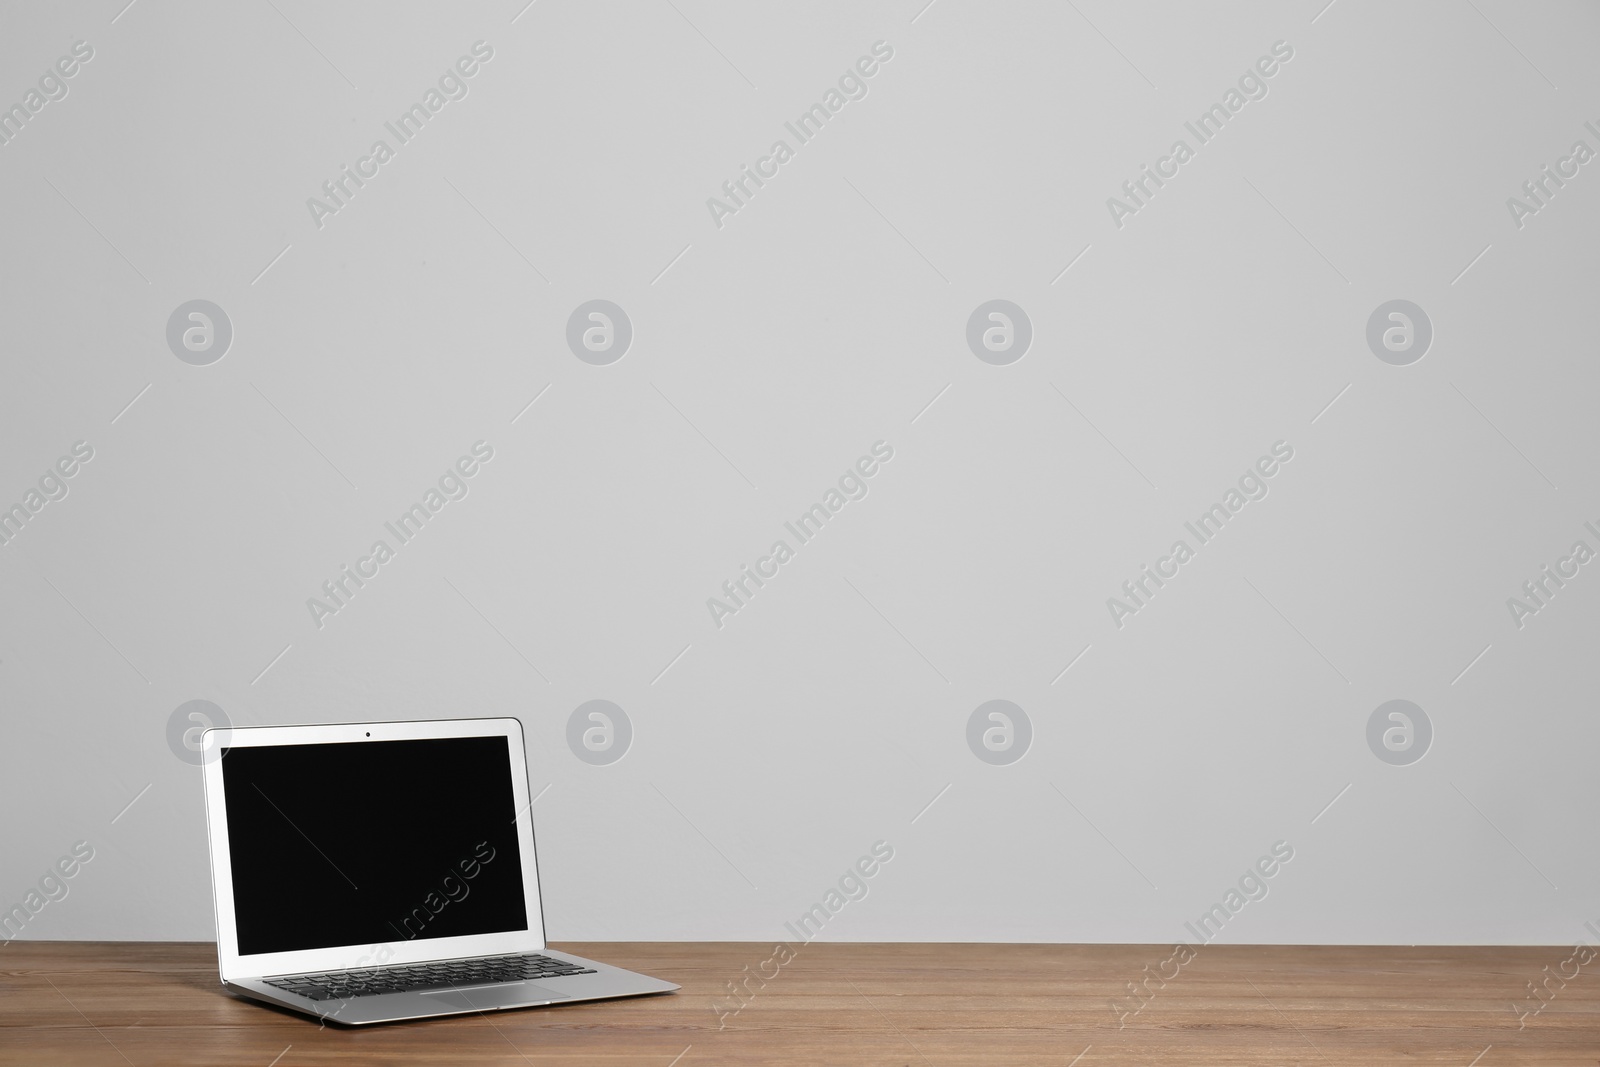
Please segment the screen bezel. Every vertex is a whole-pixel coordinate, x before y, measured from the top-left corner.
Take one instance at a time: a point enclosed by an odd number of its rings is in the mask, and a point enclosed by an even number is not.
[[[518,718],[493,718],[274,727],[212,728],[202,733],[203,773],[220,970],[223,981],[488,955],[540,951],[546,947],[531,816],[523,732]],[[529,929],[484,934],[241,955],[238,948],[230,845],[220,753],[227,748],[340,743],[354,744],[398,740],[496,736],[506,737]]]

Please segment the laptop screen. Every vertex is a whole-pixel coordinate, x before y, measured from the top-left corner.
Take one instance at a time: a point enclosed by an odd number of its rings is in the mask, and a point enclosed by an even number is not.
[[[528,926],[507,737],[498,736],[224,748],[221,763],[229,838],[238,951],[245,955],[526,930]]]

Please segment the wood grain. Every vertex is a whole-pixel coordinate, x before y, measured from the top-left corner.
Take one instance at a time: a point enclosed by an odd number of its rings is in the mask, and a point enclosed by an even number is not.
[[[0,949],[0,1064],[309,1067],[328,1064],[581,1065],[941,1067],[1011,1064],[1107,1067],[1114,1065],[1437,1065],[1449,1067],[1545,1064],[1600,1066],[1600,978],[1586,971],[1571,979],[1522,1028],[1514,1005],[1528,1006],[1526,985],[1571,956],[1571,947],[1206,947],[1133,1016],[1120,1020],[1109,1005],[1114,996],[1132,1004],[1124,986],[1171,955],[1166,946],[1092,945],[807,944],[735,1014],[719,1017],[712,1003],[733,1006],[725,987],[772,956],[772,945],[733,943],[564,944],[557,947],[678,982],[685,988],[675,995],[345,1030],[233,997],[219,987],[214,946],[207,943],[12,942]]]

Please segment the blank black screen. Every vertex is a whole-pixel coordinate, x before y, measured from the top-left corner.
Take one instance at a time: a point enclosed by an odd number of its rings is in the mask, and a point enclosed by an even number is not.
[[[222,765],[239,951],[241,955],[524,930],[527,920],[509,760],[508,737],[500,736],[232,748],[223,750]]]

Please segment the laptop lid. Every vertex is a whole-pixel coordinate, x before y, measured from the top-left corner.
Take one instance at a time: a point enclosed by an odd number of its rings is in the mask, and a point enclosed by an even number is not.
[[[203,733],[203,772],[221,975],[226,980],[542,950],[545,946],[521,723],[513,718],[214,729]]]

